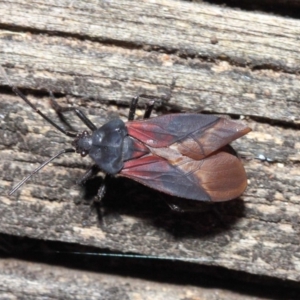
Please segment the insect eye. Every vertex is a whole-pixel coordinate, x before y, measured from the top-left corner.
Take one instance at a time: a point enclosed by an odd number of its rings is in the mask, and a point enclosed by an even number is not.
[[[86,156],[88,154],[87,151],[81,151],[81,153],[80,153],[82,157]]]

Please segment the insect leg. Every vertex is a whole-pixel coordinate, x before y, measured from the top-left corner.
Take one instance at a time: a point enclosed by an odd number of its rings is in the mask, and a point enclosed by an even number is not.
[[[150,116],[152,112],[154,106],[155,100],[153,100],[149,101],[146,105],[146,109],[144,114],[143,119],[148,119]]]
[[[135,120],[134,119],[135,114],[137,106],[137,105],[139,98],[139,96],[135,96],[137,97],[132,98],[129,109],[128,120],[129,121]]]
[[[76,137],[77,134],[74,132],[66,130],[64,128],[57,124],[48,117],[41,112],[36,106],[32,104],[24,94],[16,87],[12,87],[12,89],[15,93],[17,95],[25,101],[29,106],[33,108],[36,113],[37,113],[49,123],[57,129],[66,135],[70,137]]]
[[[91,166],[82,177],[78,180],[77,181],[76,183],[79,185],[84,184],[88,179],[93,177],[94,176],[100,171],[99,167],[95,164]]]
[[[51,104],[56,113],[61,114],[66,113],[64,112],[74,111],[76,114],[80,119],[89,129],[93,131],[97,129],[97,128],[88,118],[81,110],[75,107],[64,107],[59,105],[55,99],[52,92],[50,92],[51,100]]]
[[[130,105],[128,117],[128,121],[130,121],[134,120],[134,118],[137,106],[138,101],[140,97],[148,98],[153,99],[153,98],[156,99],[158,98],[150,95],[142,94],[140,94],[132,99]],[[143,118],[146,119],[150,117],[152,111],[156,100],[150,100],[146,107],[145,113]],[[165,102],[169,102],[172,96],[172,92],[175,86],[176,80],[174,77],[170,86],[170,90],[168,94],[160,98]]]
[[[106,186],[107,180],[110,178],[106,175],[105,175],[102,183],[99,188],[96,196],[94,197],[90,206],[89,215],[95,210],[98,216],[99,221],[105,225],[103,217],[104,217],[105,211],[104,207],[103,206],[102,200],[105,194],[106,190]]]
[[[137,106],[138,101],[140,96],[137,96],[132,99],[129,110],[128,121],[130,121],[134,120],[134,118]],[[154,106],[155,100],[150,100],[146,105],[146,109],[144,114],[143,119],[146,119],[150,117],[152,111]]]
[[[0,70],[2,73],[8,85],[12,88],[13,92],[23,100],[38,114],[50,124],[64,134],[70,137],[76,137],[77,133],[75,132],[65,130],[64,128],[57,124],[44,114],[32,103],[29,100],[17,87],[12,84],[6,73],[4,69],[0,65]]]
[[[95,164],[91,166],[87,171],[77,182],[77,184],[82,184],[86,182],[89,178],[91,178],[97,174],[100,170],[99,166]],[[103,181],[98,190],[97,195],[93,202],[101,202],[102,198],[103,198],[106,191],[106,185],[109,179],[109,177],[105,174]]]
[[[110,177],[106,175],[108,174],[105,174],[103,181],[98,190],[97,195],[97,199],[96,197],[95,202],[100,203],[104,196],[106,191],[106,187],[107,183],[110,178]]]

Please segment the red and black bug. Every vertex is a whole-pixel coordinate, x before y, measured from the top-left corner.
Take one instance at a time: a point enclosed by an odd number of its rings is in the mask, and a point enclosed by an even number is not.
[[[82,183],[101,170],[110,175],[127,177],[152,188],[171,195],[195,200],[210,201],[224,201],[236,198],[242,194],[247,185],[247,177],[241,161],[229,143],[248,133],[251,129],[241,123],[211,115],[184,113],[172,114],[149,118],[153,107],[153,103],[147,107],[143,120],[133,120],[139,97],[134,98],[131,103],[128,119],[126,123],[120,119],[112,120],[98,128],[87,118],[81,110],[73,107],[62,107],[51,97],[52,107],[60,114],[70,111],[74,112],[90,130],[79,133],[68,131],[54,122],[36,108],[16,87],[12,87],[15,93],[19,96],[41,116],[48,122],[64,134],[73,138],[73,148],[63,150],[42,164],[11,190],[10,195],[18,189],[34,174],[63,153],[76,152],[84,156],[90,155],[94,163],[81,179]],[[98,192],[98,197],[102,198],[105,191],[105,179]]]

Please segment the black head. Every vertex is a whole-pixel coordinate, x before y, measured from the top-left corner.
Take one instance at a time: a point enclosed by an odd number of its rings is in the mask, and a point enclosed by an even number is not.
[[[76,153],[80,153],[82,157],[83,157],[89,154],[89,152],[92,146],[92,135],[86,131],[84,131],[82,132],[77,134],[77,135],[72,144],[75,148]]]

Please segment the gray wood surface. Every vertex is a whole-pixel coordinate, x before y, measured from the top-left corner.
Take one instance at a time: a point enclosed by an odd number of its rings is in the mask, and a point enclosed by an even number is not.
[[[1,118],[0,139],[0,208],[2,233],[83,244],[117,251],[169,257],[201,264],[214,265],[249,273],[299,281],[300,248],[299,244],[300,160],[299,112],[300,108],[299,45],[300,21],[263,14],[239,11],[222,7],[176,1],[91,1],[85,2],[67,1],[37,2],[25,1],[0,1],[0,63],[5,69],[12,83],[26,91],[30,99],[44,112],[58,120],[49,105],[47,89],[55,92],[60,104],[79,106],[99,125],[119,114],[126,115],[130,99],[139,93],[149,94],[164,98],[170,93],[171,82],[176,80],[170,103],[184,109],[202,110],[225,116],[229,114],[249,125],[253,131],[233,144],[235,149],[242,155],[249,179],[249,186],[241,199],[212,205],[201,205],[202,210],[192,213],[176,214],[171,212],[163,200],[163,195],[130,181],[118,179],[113,180],[105,199],[106,213],[100,225],[96,213],[88,217],[89,205],[76,204],[85,198],[86,189],[76,186],[76,181],[91,164],[90,159],[68,154],[43,170],[12,197],[7,197],[7,191],[40,163],[60,150],[69,147],[69,139],[52,128],[12,93],[4,79],[0,76],[0,114]],[[68,119],[77,130],[85,128],[71,115]],[[273,162],[263,162],[254,158],[262,153]],[[142,106],[137,115],[142,115]]]
[[[259,299],[255,296],[242,295],[238,293],[220,289],[216,289],[212,292],[211,288],[202,288],[186,285],[178,285],[165,283],[153,282],[136,278],[125,278],[121,276],[74,270],[56,266],[51,266],[39,263],[26,262],[13,259],[7,259],[5,260],[0,260],[0,267],[2,271],[0,274],[0,289],[7,291],[1,294],[1,299],[74,299],[78,300],[85,299],[105,299],[116,300],[125,299],[132,300],[139,299],[150,300],[155,299],[159,300],[174,299],[233,300],[252,300]],[[260,298],[261,300],[268,298]]]

